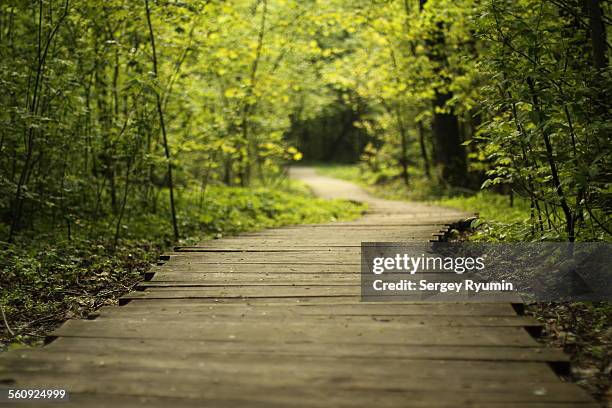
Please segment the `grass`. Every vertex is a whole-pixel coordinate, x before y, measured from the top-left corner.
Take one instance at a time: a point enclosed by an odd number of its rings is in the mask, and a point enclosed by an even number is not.
[[[365,181],[362,176],[359,166],[354,164],[336,164],[318,163],[313,166],[315,166],[319,174],[340,179],[357,182],[364,185]]]
[[[126,216],[120,226],[120,239],[115,246],[116,218],[110,215],[94,223],[87,219],[75,217],[69,235],[67,226],[39,226],[38,230],[22,236],[13,244],[3,243],[0,261],[0,307],[7,321],[0,316],[0,349],[19,347],[38,343],[45,333],[67,319],[85,317],[100,306],[116,304],[118,297],[129,291],[162,252],[173,245],[172,229],[169,223],[165,197],[160,197],[158,214],[145,213],[137,206],[127,209]],[[245,188],[220,186],[210,186],[203,194],[196,190],[184,193],[178,199],[179,208],[178,219],[183,237],[177,244],[188,244],[248,231],[294,224],[315,223],[350,220],[359,217],[365,209],[363,205],[340,200],[326,200],[315,198],[303,184],[291,181],[276,187]]]

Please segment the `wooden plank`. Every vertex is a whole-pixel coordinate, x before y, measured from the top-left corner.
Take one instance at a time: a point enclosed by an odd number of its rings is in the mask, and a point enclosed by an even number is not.
[[[335,282],[355,282],[359,284],[361,275],[357,272],[341,273],[305,273],[293,272],[289,273],[277,272],[245,272],[241,273],[235,272],[183,272],[161,271],[154,273],[150,282],[143,282],[142,286],[152,286],[156,283],[175,283],[187,284],[200,282],[213,283],[253,283],[260,282],[277,283],[282,282],[287,284],[314,281],[330,283]]]
[[[250,233],[243,235],[246,237],[275,239],[285,238],[296,239],[301,238],[314,241],[321,239],[325,239],[326,236],[337,238],[348,239],[344,245],[351,245],[356,239],[353,237],[358,237],[365,241],[401,242],[403,238],[427,238],[440,230],[418,231],[414,231],[409,228],[392,231],[386,231],[385,229],[373,228],[368,229],[356,230],[351,231],[346,229],[335,231],[328,231],[328,229],[316,230],[307,230],[299,232],[287,231],[266,231]]]
[[[167,288],[161,287],[149,288],[144,291],[131,292],[119,299],[125,301],[148,299],[189,299],[212,298],[242,298],[246,299],[263,298],[304,298],[308,297],[323,298],[337,298],[356,297],[361,295],[361,287],[357,285],[345,286],[314,285],[240,286],[222,286],[183,287],[173,287]],[[457,294],[453,299],[453,293],[446,293],[445,301],[454,299],[465,302],[512,302],[521,299],[511,292],[505,293],[482,292],[471,296]],[[420,291],[415,293],[405,292],[390,293],[386,292],[371,298],[364,297],[363,301],[414,300],[435,300],[440,294],[436,291]]]
[[[175,252],[165,253],[164,256],[170,256],[171,260],[181,261],[185,260],[232,259],[236,261],[269,261],[294,259],[299,260],[305,260],[312,259],[313,256],[322,257],[331,261],[338,258],[338,262],[351,259],[359,261],[361,253],[360,248],[348,248],[350,249],[336,250],[303,251],[298,249],[291,249],[280,251],[249,251],[245,250],[235,251],[210,251],[193,253],[189,252]]]
[[[384,365],[372,364],[372,360],[299,356],[247,355],[243,354],[236,358],[226,355],[206,355],[206,364],[195,365],[189,360],[171,355],[155,355],[154,360],[138,353],[132,354],[95,355],[91,353],[52,352],[37,355],[21,353],[19,358],[6,359],[3,363],[13,374],[31,378],[37,375],[55,372],[59,374],[84,373],[87,366],[93,368],[86,376],[96,375],[100,380],[109,379],[110,375],[122,377],[126,374],[140,372],[143,379],[156,378],[155,374],[167,372],[180,372],[180,383],[221,384],[243,387],[248,386],[254,388],[285,387],[295,388],[307,384],[312,384],[317,388],[367,389],[373,392],[393,389],[399,392],[412,390],[427,391],[440,390],[440,382],[436,378],[445,377],[444,391],[462,392],[469,387],[471,392],[502,395],[546,387],[548,392],[542,396],[534,394],[520,396],[525,400],[539,401],[546,400],[553,401],[573,399],[585,402],[586,396],[573,388],[563,387],[546,364],[527,362],[487,362],[428,360],[404,360],[400,361],[384,360]],[[448,378],[451,372],[462,372],[464,377]],[[404,375],[405,364],[410,364],[415,369]],[[199,395],[195,389],[184,389],[194,397]],[[388,377],[385,383],[380,382],[381,375]],[[177,395],[164,393],[159,395]]]
[[[266,400],[230,398],[212,400],[205,397],[191,398],[120,395],[109,394],[101,390],[99,394],[83,393],[72,393],[71,401],[66,404],[54,404],[54,406],[84,407],[91,408],[131,408],[136,407],[159,408],[175,407],[192,408],[212,407],[221,408],[247,406],[254,408],[285,408],[289,406],[298,408],[307,407],[322,407],[329,408],[330,404],[336,407],[368,407],[370,400],[362,398],[354,403],[339,400],[335,393],[328,398],[323,394],[318,398],[306,398],[303,393],[297,394],[293,401],[284,401],[270,397]],[[601,406],[593,403],[581,403],[575,402],[569,403],[555,402],[553,407],[550,403],[530,402],[526,403],[520,402],[490,402],[480,403],[473,401],[468,404],[472,408],[601,408]],[[410,408],[457,408],[457,401],[443,402],[420,401],[411,399]],[[40,407],[40,402],[30,403],[20,403],[19,407]],[[374,406],[387,407],[392,407],[385,400]],[[360,397],[362,393],[355,393],[355,398]]]
[[[297,252],[316,253],[318,254],[327,252],[345,254],[361,254],[360,245],[344,246],[337,246],[331,247],[327,245],[313,246],[294,246],[290,247],[284,246],[272,246],[266,247],[255,244],[251,245],[238,246],[231,248],[225,246],[216,248],[214,247],[174,247],[174,254],[191,253],[280,253],[292,253]]]
[[[373,325],[378,323],[383,324],[387,327],[393,327],[397,328],[430,326],[439,327],[526,327],[533,328],[542,326],[538,321],[530,317],[521,316],[503,317],[450,316],[438,316],[418,315],[406,316],[378,315],[363,316],[309,315],[298,315],[293,313],[276,311],[278,312],[267,312],[256,314],[236,314],[228,315],[210,314],[192,315],[188,316],[181,314],[181,320],[187,324],[206,322],[217,322],[221,319],[228,323],[251,322],[267,322],[271,320],[291,322],[298,318],[304,323],[317,324],[345,324],[354,323],[365,324],[369,323]],[[169,322],[176,321],[176,315],[167,315],[163,316],[150,314],[143,314],[139,315],[114,313],[99,316],[96,320],[105,321],[125,320],[129,322],[140,322],[144,323],[153,321],[162,322]]]
[[[202,303],[198,301],[183,304],[169,303],[163,300],[147,302],[145,306],[140,302],[131,303],[118,309],[113,306],[104,307],[99,310],[99,314],[135,314],[148,313],[161,315],[166,314],[184,314],[188,316],[192,314],[232,315],[272,313],[283,312],[291,313],[302,316],[316,315],[355,316],[410,316],[414,315],[419,316],[500,316],[509,317],[516,316],[516,311],[507,303],[429,303],[425,302],[415,303],[402,302],[398,303],[366,303],[358,301],[343,304],[333,303],[303,304],[298,302],[266,305],[241,303],[237,304],[209,303]]]
[[[338,273],[343,272],[360,273],[361,263],[354,262],[342,264],[328,263],[297,263],[289,261],[285,262],[270,263],[262,262],[231,262],[221,263],[212,261],[207,263],[198,263],[170,264],[166,263],[152,268],[149,272],[198,273],[218,272],[225,273],[285,273],[292,272],[321,274],[322,273]]]
[[[274,229],[270,229],[246,233],[242,234],[243,237],[258,236],[265,236],[279,234],[290,234],[294,235],[298,232],[300,235],[319,234],[324,230],[326,234],[337,233],[344,234],[358,232],[368,232],[370,233],[378,231],[386,233],[395,232],[423,233],[427,234],[448,228],[448,226],[436,224],[414,225],[409,226],[401,225],[388,224],[381,228],[377,225],[364,225],[357,223],[350,225],[343,225],[329,224],[326,226],[313,225],[309,226],[294,226]]]
[[[324,263],[293,263],[289,262],[285,263],[246,262],[240,263],[231,262],[225,263],[220,263],[212,262],[203,264],[199,263],[169,264],[158,265],[150,270],[151,273],[163,272],[180,273],[253,273],[257,274],[276,273],[290,273],[290,272],[319,274],[324,273],[360,273],[361,264],[354,262],[344,264]]]
[[[341,251],[350,250],[355,251],[362,246],[358,244],[348,245],[335,245],[317,244],[313,243],[308,245],[301,245],[297,244],[289,245],[279,240],[280,245],[267,245],[259,240],[246,241],[233,243],[222,242],[216,245],[181,247],[174,247],[174,252],[274,252],[297,251],[309,252],[328,251]],[[296,240],[295,242],[301,242]]]
[[[293,240],[293,242],[301,242],[305,245],[312,243],[343,245],[351,246],[360,244],[362,242],[411,242],[415,243],[424,242],[428,242],[437,231],[432,231],[429,233],[414,233],[409,231],[403,232],[386,233],[377,229],[374,231],[366,231],[350,233],[340,233],[326,234],[322,231],[317,233],[300,234],[286,233],[280,233],[261,235],[251,235],[251,237],[272,240]]]
[[[381,216],[377,214],[372,214],[366,217],[353,221],[343,221],[324,224],[306,224],[294,225],[267,229],[264,231],[280,231],[296,229],[322,229],[320,228],[336,229],[345,227],[350,228],[356,228],[405,227],[420,227],[441,228],[445,228],[459,220],[453,217],[442,218],[438,218],[431,220],[426,216],[420,217],[415,217],[415,215],[403,215],[399,217],[391,217]],[[242,234],[234,238],[239,238],[246,235]]]
[[[348,357],[377,361],[386,359],[403,360],[519,361],[566,363],[570,358],[559,349],[540,347],[475,346],[471,347],[459,346],[446,346],[391,344],[381,347],[375,344],[356,343],[348,344],[327,343],[315,342],[311,343],[299,342],[286,343],[267,340],[259,342],[255,341],[244,342],[224,341],[204,341],[200,340],[188,341],[179,340],[172,349],[172,354],[178,358],[191,359],[201,359],[209,355],[272,354],[282,356],[323,356],[339,358]],[[157,354],[166,349],[169,343],[165,340],[120,338],[122,339],[105,339],[78,337],[60,337],[48,345],[46,349],[52,351],[91,353],[95,354],[102,353],[134,353]]]
[[[315,287],[319,286],[324,287],[359,287],[360,283],[359,279],[343,280],[325,280],[314,278],[304,278],[300,280],[295,280],[287,279],[284,281],[270,281],[262,278],[255,281],[241,280],[233,283],[226,280],[220,280],[216,282],[204,281],[179,282],[175,281],[161,281],[141,282],[135,287],[139,290],[144,289],[193,289],[219,287],[257,287],[261,288],[306,287]]]
[[[138,303],[142,306],[146,306],[151,303],[157,304],[176,305],[207,305],[216,304],[239,305],[247,304],[252,305],[275,305],[290,306],[298,304],[327,304],[331,303],[340,305],[345,304],[353,304],[361,300],[360,296],[340,296],[331,298],[329,297],[297,296],[299,297],[264,297],[260,298],[254,297],[249,298],[241,297],[195,297],[191,298],[179,297],[170,298],[166,297],[130,298],[125,297],[119,299],[119,306],[128,306],[134,303]]]
[[[370,233],[337,235],[339,234],[327,235],[322,232],[318,235],[306,236],[300,237],[288,234],[275,236],[251,237],[250,245],[273,245],[286,247],[299,246],[324,246],[330,248],[349,248],[360,247],[362,242],[375,242],[404,243],[412,245],[420,244],[431,243],[432,238],[437,238],[438,232],[420,236],[415,236],[404,234],[387,235],[380,233]],[[240,244],[244,244],[249,243],[245,241]]]
[[[149,358],[132,354],[95,356],[89,353],[81,354],[73,353],[56,356],[48,352],[40,356],[3,361],[12,371],[11,377],[21,377],[31,383],[46,381],[52,386],[58,383],[58,374],[65,381],[63,386],[78,392],[88,390],[121,388],[123,393],[174,397],[178,396],[196,398],[204,396],[226,397],[249,390],[247,395],[296,395],[291,391],[308,388],[313,392],[337,391],[345,390],[347,399],[354,399],[356,391],[367,391],[370,397],[386,395],[390,391],[408,396],[418,394],[430,401],[448,401],[463,397],[482,402],[550,402],[563,401],[588,402],[589,398],[582,390],[560,383],[546,364],[526,362],[490,362],[385,360],[383,364],[374,364],[370,361],[316,357],[294,357],[268,355],[248,356],[242,355],[240,359],[232,359],[227,356],[207,356],[206,364],[195,364],[191,361],[164,354]],[[172,387],[168,386],[168,378],[172,378]],[[444,378],[444,385],[440,384],[440,378]],[[412,370],[405,370],[408,363]],[[461,377],[452,375],[461,372]]]
[[[120,299],[124,300],[151,299],[213,298],[227,297],[234,298],[279,298],[302,297],[326,297],[330,298],[341,297],[354,297],[360,295],[361,291],[360,286],[277,286],[273,287],[265,286],[224,286],[192,288],[151,288],[144,291],[139,291],[131,292]]]
[[[340,273],[326,272],[328,273],[278,272],[200,272],[195,271],[173,272],[168,270],[151,273],[150,281],[140,283],[139,286],[144,287],[167,286],[181,286],[213,284],[254,284],[258,283],[279,284],[291,285],[292,284],[304,284],[309,282],[322,284],[353,283],[359,285],[361,281],[361,277],[359,271]],[[435,272],[426,272],[428,279],[432,278],[436,279],[438,274]]]
[[[522,328],[508,327],[489,327],[485,328],[465,327],[448,327],[444,329],[425,325],[418,327],[399,327],[382,324],[370,324],[348,323],[343,325],[318,323],[309,324],[301,320],[290,322],[283,321],[277,322],[252,322],[246,321],[235,323],[222,321],[218,322],[193,322],[186,324],[179,321],[159,322],[149,322],[127,321],[119,319],[115,321],[69,321],[50,334],[55,337],[146,338],[151,339],[202,340],[263,341],[272,337],[277,341],[289,342],[294,341],[338,343],[356,343],[424,345],[501,346],[537,346],[537,342]]]
[[[61,371],[62,379],[50,371],[30,373],[27,378],[29,382],[40,387],[67,387],[75,393],[97,394],[102,398],[108,394],[123,396],[144,395],[148,398],[181,399],[198,399],[205,402],[204,407],[253,406],[264,406],[351,407],[452,407],[534,407],[528,404],[548,404],[548,408],[558,408],[564,403],[570,403],[570,407],[583,407],[590,403],[583,391],[571,384],[561,388],[558,383],[518,383],[514,386],[506,385],[507,391],[488,390],[467,384],[464,390],[448,389],[439,383],[425,388],[421,383],[410,382],[410,378],[405,381],[402,388],[375,389],[352,384],[347,377],[336,377],[331,385],[322,385],[315,379],[306,387],[301,384],[296,386],[278,385],[261,386],[268,377],[264,375],[254,375],[245,383],[235,381],[227,382],[211,379],[203,380],[170,372],[146,372],[143,376],[137,371],[125,370],[113,372],[95,367],[86,377],[96,376],[96,381],[87,381],[81,373]],[[294,373],[290,373],[283,378],[296,377]],[[169,378],[174,379],[169,387]]]
[[[225,263],[234,264],[260,264],[264,265],[275,264],[314,264],[318,265],[323,264],[336,264],[345,262],[349,264],[360,265],[361,255],[357,253],[344,255],[331,253],[321,254],[307,254],[303,253],[299,255],[295,253],[288,254],[274,253],[247,253],[242,252],[234,254],[220,253],[211,254],[202,252],[201,256],[195,256],[191,253],[173,253],[169,262],[173,262],[171,266],[179,266],[183,264],[221,264]]]
[[[240,284],[245,285],[265,284],[274,285],[282,284],[287,285],[324,285],[349,284],[360,285],[362,276],[359,272],[337,273],[314,273],[284,272],[268,273],[264,272],[256,273],[190,272],[181,273],[173,272],[159,272],[152,274],[150,281],[142,282],[137,285],[142,288],[155,287],[191,287],[220,285],[227,284],[228,286]],[[458,276],[451,272],[421,271],[414,275],[403,273],[393,273],[387,272],[385,275],[389,281],[394,280],[398,281],[404,279],[417,281],[425,278],[430,282],[447,282],[460,280]]]
[[[253,375],[274,373],[273,382],[264,385],[283,382],[287,385],[307,384],[317,376],[321,379],[342,375],[350,375],[355,382],[371,388],[389,387],[398,388],[412,380],[439,387],[437,376],[460,371],[462,376],[445,379],[446,388],[482,383],[483,388],[495,384],[503,385],[508,380],[515,382],[528,381],[553,383],[559,379],[546,364],[526,361],[516,362],[509,361],[445,360],[402,359],[384,358],[384,364],[371,364],[376,360],[350,356],[298,355],[287,356],[270,353],[241,353],[237,355],[215,354],[204,351],[191,353],[191,357],[206,355],[206,364],[195,364],[185,353],[177,353],[167,345],[164,353],[156,353],[154,359],[146,358],[151,352],[121,352],[57,350],[27,350],[2,358],[2,366],[9,371],[23,369],[27,371],[61,370],[76,371],[79,366],[99,367],[111,371],[132,370],[146,372],[150,371],[179,370],[190,371],[196,379],[203,381],[209,376],[217,379],[236,380],[240,377],[246,379]],[[379,384],[380,375],[386,375],[393,384]],[[285,374],[290,376],[297,366],[301,369],[293,374],[293,378],[284,379]],[[413,368],[409,371],[405,370],[407,363]]]
[[[242,239],[239,241],[225,241],[231,238],[224,238],[223,243],[216,244],[220,246],[237,246],[264,247],[268,246],[273,247],[296,248],[305,247],[336,248],[355,248],[360,247],[362,241],[353,239],[349,241],[345,238],[337,238],[333,235],[327,235],[322,233],[319,238],[301,239],[295,236],[263,237],[251,237]],[[399,239],[394,241],[414,243],[421,242],[428,242],[433,235],[417,239]],[[211,248],[216,247],[212,243]],[[363,240],[367,242],[372,240]]]

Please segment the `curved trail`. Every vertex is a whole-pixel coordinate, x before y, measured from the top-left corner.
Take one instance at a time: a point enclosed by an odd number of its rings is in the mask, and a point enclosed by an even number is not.
[[[467,216],[458,211],[415,203],[397,202],[373,198],[354,184],[317,175],[309,168],[292,169],[293,176],[307,182],[321,197],[350,199],[368,202],[370,209],[363,218],[353,222],[280,228],[202,243],[198,246],[177,248],[148,273],[148,280],[122,299],[122,306],[103,307],[95,320],[71,320],[50,335],[51,343],[41,349],[12,351],[0,357],[0,384],[24,388],[65,388],[71,392],[71,406],[86,407],[401,407],[565,408],[593,406],[589,397],[575,385],[562,383],[550,367],[568,361],[560,351],[541,348],[525,329],[538,327],[534,320],[517,315],[510,304],[412,303],[361,303],[359,297],[360,241],[427,241],[446,224]]]
[[[318,175],[314,168],[302,167],[293,167],[291,171],[291,176],[306,183],[318,197],[332,199],[346,199],[368,203],[369,210],[366,216],[349,224],[357,225],[383,223],[381,225],[387,224],[408,225],[409,221],[431,227],[423,230],[433,233],[440,232],[438,226],[454,222],[473,215],[468,213],[452,209],[415,202],[395,201],[377,198],[367,193],[360,187],[350,182],[324,176]],[[411,236],[409,227],[405,231],[407,237]]]

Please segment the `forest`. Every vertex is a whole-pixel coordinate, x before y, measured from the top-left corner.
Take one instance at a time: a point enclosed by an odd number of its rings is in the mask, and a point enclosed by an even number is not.
[[[499,229],[515,231],[510,238],[523,241],[609,241],[612,229],[611,138],[612,130],[610,48],[611,2],[603,0],[72,0],[4,0],[0,2],[0,243],[4,254],[0,263],[0,304],[5,327],[13,336],[35,336],[41,324],[81,315],[123,294],[160,251],[177,242],[190,242],[264,227],[355,218],[365,210],[359,203],[315,199],[305,187],[286,178],[289,166],[303,162],[319,166],[322,172],[343,172],[329,163],[351,164],[349,177],[379,193],[426,200],[448,199],[461,206],[482,202],[492,211],[512,213],[515,219],[483,234],[499,238]],[[512,208],[523,209],[518,218]]]
[[[211,186],[268,186],[280,180],[287,164],[302,159],[324,161],[359,161],[375,185],[400,179],[408,188],[424,179],[431,186],[457,192],[489,188],[501,194],[514,194],[529,201],[531,235],[560,239],[602,239],[609,236],[610,124],[609,3],[589,0],[455,1],[190,1],[39,1],[5,1],[0,9],[1,65],[0,211],[2,236],[7,243],[50,229],[68,239],[79,230],[98,227],[120,239],[123,224],[134,217],[158,213],[161,222],[170,225],[175,240],[182,236],[181,213]]]

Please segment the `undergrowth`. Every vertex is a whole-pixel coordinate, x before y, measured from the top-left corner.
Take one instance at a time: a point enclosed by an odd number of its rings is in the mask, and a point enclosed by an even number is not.
[[[531,220],[532,215],[529,200],[514,194],[512,197],[485,190],[473,191],[465,189],[449,188],[431,181],[417,173],[411,174],[410,187],[406,186],[401,179],[394,179],[381,181],[374,175],[363,172],[358,165],[326,164],[316,164],[317,170],[321,174],[358,183],[375,196],[393,200],[405,200],[426,201],[432,204],[459,209],[468,212],[479,213],[478,227],[469,238],[473,241],[487,242],[536,241],[565,241],[565,231],[546,228],[538,229]],[[610,236],[602,230],[583,230],[578,231],[578,241],[588,242],[609,240]]]

